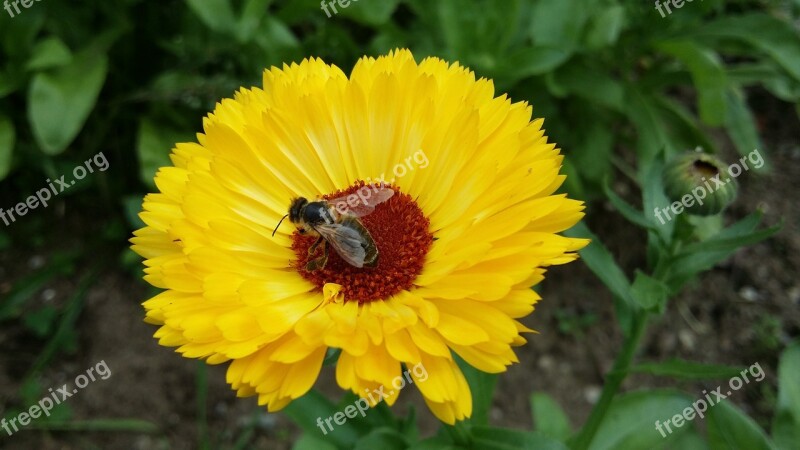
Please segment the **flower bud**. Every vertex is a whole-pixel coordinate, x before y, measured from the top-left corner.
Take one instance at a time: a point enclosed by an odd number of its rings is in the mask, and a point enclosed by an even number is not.
[[[726,171],[726,166],[718,159],[712,155],[696,151],[691,151],[679,155],[670,161],[665,167],[663,173],[665,192],[671,202],[681,202],[685,205],[692,204],[684,209],[690,214],[705,216],[717,214],[724,210],[735,199],[737,192],[737,183]]]

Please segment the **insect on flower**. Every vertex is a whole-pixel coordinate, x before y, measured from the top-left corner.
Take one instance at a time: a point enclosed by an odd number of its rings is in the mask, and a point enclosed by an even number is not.
[[[338,199],[332,201],[320,200],[311,203],[304,197],[295,198],[290,205],[288,213],[281,219],[272,234],[273,236],[286,216],[296,226],[300,235],[318,236],[307,252],[310,257],[315,254],[321,242],[323,246],[323,255],[308,261],[305,268],[310,272],[324,268],[327,263],[329,255],[329,244],[349,264],[357,268],[374,267],[378,264],[379,251],[371,235],[358,218],[371,213],[377,205],[390,199],[394,194],[393,190],[385,186],[375,187],[373,195],[367,188],[368,195],[358,195],[361,202]]]

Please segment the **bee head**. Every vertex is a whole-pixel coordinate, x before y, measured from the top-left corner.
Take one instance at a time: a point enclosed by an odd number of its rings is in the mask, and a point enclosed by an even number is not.
[[[289,218],[292,223],[298,224],[301,220],[303,215],[303,211],[305,207],[308,203],[307,199],[303,197],[298,198],[293,200],[290,206],[288,214]]]

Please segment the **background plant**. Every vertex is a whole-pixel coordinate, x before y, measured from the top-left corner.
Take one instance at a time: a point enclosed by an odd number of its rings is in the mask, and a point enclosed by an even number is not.
[[[783,350],[774,418],[768,433],[729,402],[712,409],[701,432],[696,422],[663,439],[650,429],[655,420],[679,412],[696,394],[661,389],[616,395],[628,372],[643,372],[669,377],[724,381],[739,370],[687,361],[637,361],[638,342],[650,323],[658,320],[684,286],[740,248],[770,237],[779,227],[759,228],[760,211],[724,228],[721,216],[701,219],[684,216],[661,226],[649,212],[668,203],[660,179],[664,162],[677,153],[698,147],[713,153],[727,139],[742,156],[758,148],[769,162],[770,153],[747,99],[753,92],[766,92],[800,110],[800,40],[797,23],[800,4],[795,1],[706,1],[688,3],[663,19],[651,4],[608,0],[525,1],[521,0],[360,0],[329,20],[316,0],[198,0],[154,2],[123,0],[116,2],[39,2],[13,19],[0,12],[0,206],[10,206],[101,150],[111,159],[115,175],[97,174],[65,194],[71,203],[111,212],[95,225],[84,252],[60,252],[31,276],[18,280],[0,302],[0,322],[20,323],[41,340],[41,354],[26,372],[24,399],[35,398],[41,389],[36,376],[59,354],[78,351],[77,320],[94,273],[81,277],[71,301],[59,306],[29,308],[31,294],[57,276],[68,276],[97,249],[101,266],[111,260],[134,271],[138,262],[125,248],[126,235],[139,224],[134,214],[158,167],[169,164],[168,149],[201,129],[200,118],[240,86],[259,85],[262,68],[316,55],[347,70],[359,56],[408,46],[419,59],[430,54],[457,61],[496,81],[497,92],[532,103],[535,117],[545,117],[548,135],[564,149],[569,194],[590,201],[589,218],[601,202],[611,202],[616,213],[647,232],[646,265],[629,276],[585,224],[570,233],[593,238],[593,244],[582,252],[583,259],[614,295],[615,311],[625,341],[592,415],[580,428],[573,428],[555,401],[542,392],[530,396],[535,423],[534,432],[502,430],[487,425],[495,378],[466,368],[475,399],[474,418],[420,443],[413,412],[401,420],[382,407],[373,415],[338,428],[335,436],[321,436],[314,423],[317,416],[327,417],[354,399],[348,394],[336,404],[313,392],[286,411],[306,433],[295,448],[564,448],[775,448],[794,449],[800,439],[800,397],[797,392],[800,351],[796,344]],[[40,249],[52,243],[51,223],[42,215],[29,215],[24,225],[0,229],[0,251],[16,243]],[[152,423],[120,422],[111,424],[83,423],[84,428],[152,429]],[[565,334],[604,324],[564,318]],[[68,410],[53,419],[53,429],[71,422]],[[198,369],[198,389],[203,393],[205,369]],[[612,188],[621,184],[630,188],[624,197]],[[199,438],[210,445],[201,420]]]

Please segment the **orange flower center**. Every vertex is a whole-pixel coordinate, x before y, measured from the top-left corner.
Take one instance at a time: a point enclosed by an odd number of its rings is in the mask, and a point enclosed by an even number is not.
[[[308,250],[317,237],[294,233],[292,248],[296,254],[295,267],[302,276],[316,285],[321,292],[325,283],[335,283],[341,285],[345,300],[363,303],[386,298],[412,286],[413,282],[422,270],[426,256],[433,241],[433,236],[429,231],[429,220],[410,196],[399,191],[398,187],[390,186],[396,192],[389,200],[376,206],[375,210],[359,219],[371,235],[379,252],[377,266],[373,268],[368,267],[358,268],[345,262],[330,245],[329,258],[324,268],[313,271],[306,270],[307,262],[322,255],[323,245],[319,246],[314,255],[308,256]],[[323,197],[328,200],[344,197],[353,194],[366,184],[362,180],[348,188]]]

